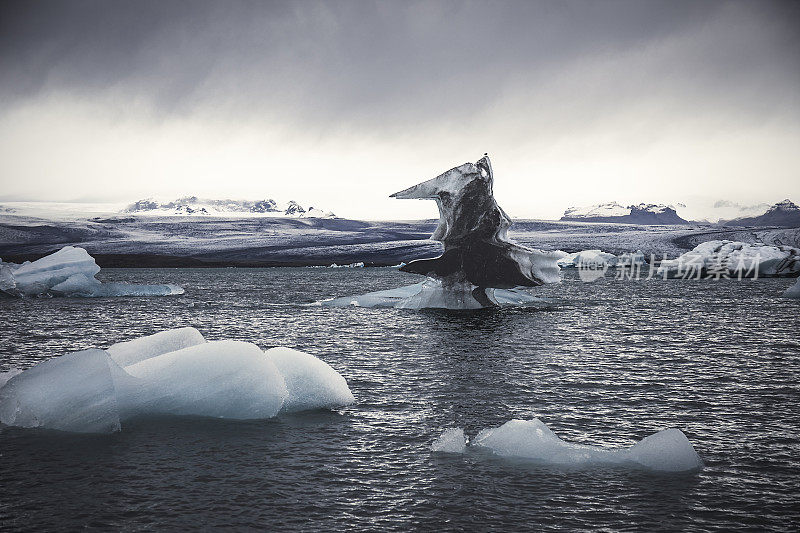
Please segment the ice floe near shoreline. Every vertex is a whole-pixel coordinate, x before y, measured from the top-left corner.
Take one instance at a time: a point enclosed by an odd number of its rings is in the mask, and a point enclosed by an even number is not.
[[[526,420],[513,419],[500,426],[480,431],[468,446],[463,431],[457,428],[447,430],[432,444],[432,451],[438,452],[461,453],[471,448],[488,450],[499,456],[528,459],[541,464],[580,467],[609,465],[630,466],[647,470],[663,472],[681,472],[697,470],[703,467],[703,462],[685,435],[679,429],[667,429],[646,437],[631,447],[625,448],[607,448],[566,442],[558,437],[540,419]]]
[[[182,288],[176,285],[139,285],[123,283],[102,283],[94,277],[100,270],[93,257],[83,248],[67,246],[60,250],[35,261],[21,264],[9,263],[0,261],[0,293],[16,296],[59,296],[82,297],[145,296],[177,295],[184,292]]]
[[[105,433],[121,430],[125,421],[135,417],[154,415],[188,415],[238,419],[261,419],[275,417],[278,413],[323,408],[334,408],[352,404],[354,398],[344,378],[324,362],[309,354],[286,348],[273,348],[265,352],[252,343],[231,340],[207,341],[194,328],[181,328],[113,345],[107,350],[93,349],[76,352],[44,361],[22,372],[13,371],[2,374],[7,381],[0,385],[0,423],[13,426],[45,428],[74,432]]]
[[[753,244],[737,241],[715,240],[702,243],[675,259],[662,261],[658,268],[658,274],[665,277],[679,277],[704,276],[708,274],[721,276],[764,277],[797,276],[800,272],[800,249],[787,246],[775,246],[757,243]]]

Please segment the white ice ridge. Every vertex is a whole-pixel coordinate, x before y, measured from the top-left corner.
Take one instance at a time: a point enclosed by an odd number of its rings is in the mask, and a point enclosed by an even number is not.
[[[786,289],[787,290],[781,295],[786,298],[800,299],[800,278],[798,278],[795,283]]]
[[[353,404],[354,398],[344,378],[324,362],[309,354],[286,348],[273,348],[265,352],[252,343],[228,340],[207,342],[195,328],[181,328],[113,345],[106,350],[90,349],[50,359],[21,372],[13,371],[0,375],[6,382],[0,386],[0,422],[7,425],[44,428],[76,432],[118,432],[129,418],[151,415],[190,415],[237,419],[259,419],[270,418],[281,412],[340,407]]]
[[[513,419],[498,427],[481,430],[471,443],[470,447],[487,449],[500,456],[528,459],[542,464],[581,467],[604,465],[630,466],[647,470],[665,472],[681,472],[697,470],[703,467],[703,462],[685,435],[679,429],[667,429],[648,436],[629,448],[607,448],[566,442],[558,437],[540,419],[526,420]],[[444,447],[457,440],[453,429],[447,431],[435,442]],[[456,445],[450,449],[433,451],[455,451]]]
[[[475,297],[473,291],[477,288],[468,282],[445,285],[442,280],[428,278],[426,281],[411,285],[359,295],[343,297],[317,302],[324,307],[351,307],[417,309],[478,309],[487,307]],[[549,303],[547,299],[534,297],[521,289],[510,289],[488,288],[484,290],[486,297],[494,306],[529,306]]]
[[[659,275],[669,277],[686,276],[699,271],[700,275],[713,273],[721,275],[738,276],[753,276],[756,271],[758,277],[795,276],[800,272],[800,249],[784,246],[775,246],[723,240],[715,240],[702,243],[693,249],[672,260],[662,261],[657,271]]]
[[[8,263],[0,261],[0,292],[15,296],[61,296],[84,297],[139,296],[152,296],[182,294],[184,289],[176,285],[138,285],[123,283],[102,283],[94,277],[101,269],[86,250],[79,247],[67,246],[58,251],[32,262],[26,262],[22,264]]]

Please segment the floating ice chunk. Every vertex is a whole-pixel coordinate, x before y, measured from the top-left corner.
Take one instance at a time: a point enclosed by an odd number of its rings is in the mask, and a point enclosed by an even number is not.
[[[431,451],[435,452],[450,453],[465,453],[467,441],[463,429],[459,428],[448,428],[431,444]]]
[[[282,411],[296,411],[323,408],[335,408],[352,404],[355,400],[343,376],[326,363],[310,354],[289,348],[283,347],[277,347],[265,351],[274,363],[284,379],[288,393],[283,405]]]
[[[561,268],[580,267],[599,267],[606,266],[611,267],[616,266],[618,259],[614,254],[605,252],[599,250],[585,250],[568,254],[558,259],[557,263]]]
[[[473,445],[486,448],[501,456],[527,458],[547,464],[581,466],[609,464],[634,465],[650,470],[675,472],[702,469],[703,463],[686,437],[679,429],[667,429],[647,437],[632,447],[607,449],[593,446],[569,443],[556,436],[544,423],[537,419],[529,420],[514,419],[498,427],[482,430],[473,441]]]
[[[17,296],[53,295],[79,297],[149,296],[183,294],[183,289],[176,285],[137,285],[122,283],[110,283],[104,284],[93,277],[101,270],[95,261],[83,248],[68,246],[36,261],[18,265],[0,262],[0,291]]]
[[[662,261],[657,271],[659,275],[667,277],[701,277],[709,275],[722,276],[762,277],[791,276],[800,273],[800,249],[784,246],[772,246],[758,243],[754,244],[723,240],[716,240],[702,243],[675,259]]]
[[[514,289],[479,289],[470,283],[452,284],[445,284],[440,280],[430,278],[424,282],[392,289],[353,296],[343,297],[319,302],[320,305],[328,307],[371,307],[414,309],[477,309],[496,306],[527,306],[546,303],[545,299],[535,297],[522,290]]]
[[[353,403],[354,399],[344,378],[324,362],[309,354],[286,348],[273,348],[266,353],[252,343],[233,341],[206,342],[195,328],[181,328],[113,345],[107,351],[89,350],[51,359],[22,372],[14,370],[0,374],[0,423],[25,427],[40,427],[79,432],[115,432],[131,417],[153,415],[190,415],[239,419],[261,419],[274,417],[282,408],[287,411],[337,407]]]
[[[271,418],[277,414],[288,394],[284,379],[273,362],[262,350],[252,343],[226,340],[203,343],[142,360],[123,369],[135,379],[122,379],[117,384],[123,418],[139,415],[160,414],[205,416],[238,419],[256,419]]]
[[[342,265],[339,265],[335,263],[329,265],[329,268],[362,268],[366,265],[365,264],[364,262],[358,262],[354,263]]]
[[[23,427],[37,427],[77,432],[111,432],[120,430],[120,419],[113,373],[122,373],[103,350],[91,349],[61,356],[43,362],[11,378],[0,390],[0,423]]]
[[[113,361],[123,368],[147,359],[192,346],[207,342],[197,329],[190,327],[185,327],[165,331],[128,341],[114,344],[106,350]]]
[[[798,278],[795,283],[786,289],[782,296],[788,298],[800,299],[800,278]]]

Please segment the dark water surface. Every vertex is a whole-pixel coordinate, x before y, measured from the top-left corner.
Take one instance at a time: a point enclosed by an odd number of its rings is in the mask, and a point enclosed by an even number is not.
[[[209,339],[244,339],[262,346],[289,345],[320,356],[345,376],[358,402],[349,408],[246,422],[183,418],[139,419],[117,434],[94,436],[0,427],[0,529],[184,530],[226,527],[272,531],[421,530],[517,531],[522,530],[797,530],[800,519],[800,303],[778,297],[790,280],[704,281],[600,281],[585,285],[571,275],[561,284],[534,291],[555,301],[545,309],[460,312],[319,308],[297,304],[416,282],[417,276],[383,269],[180,269],[102,270],[103,280],[181,284],[186,295],[156,298],[0,300],[0,370],[28,366],[52,356],[91,347],[101,347],[168,328],[194,325]],[[446,427],[464,427],[468,435],[510,419],[539,417],[564,440],[596,445],[626,446],[665,427],[681,428],[707,464],[699,473],[660,475],[619,467],[571,469],[502,459],[475,452],[459,455],[430,454],[429,445]]]

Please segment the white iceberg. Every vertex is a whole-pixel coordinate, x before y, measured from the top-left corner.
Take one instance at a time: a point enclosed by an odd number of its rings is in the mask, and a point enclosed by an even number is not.
[[[662,261],[657,271],[661,277],[761,277],[796,276],[800,271],[800,250],[787,246],[774,246],[757,243],[753,244],[735,241],[715,240],[702,243],[675,259]]]
[[[288,394],[283,403],[282,411],[289,412],[308,410],[322,408],[334,408],[352,404],[355,400],[344,378],[326,363],[310,354],[286,347],[277,347],[266,350],[266,354],[270,357],[283,377]]]
[[[19,264],[0,262],[0,292],[15,296],[61,296],[84,297],[137,296],[153,296],[183,294],[183,289],[176,285],[137,285],[122,283],[102,283],[94,277],[101,269],[86,250],[79,247],[67,246],[58,251],[35,261]]]
[[[781,295],[786,298],[800,299],[800,278],[798,278],[795,283],[786,289],[787,290]]]
[[[19,373],[13,371],[2,374],[9,379],[0,387],[0,422],[7,425],[45,428],[77,432],[111,432],[120,430],[125,421],[137,416],[160,415],[190,415],[238,419],[263,419],[273,417],[281,411],[339,407],[353,403],[354,399],[343,377],[325,363],[308,354],[284,348],[273,348],[266,353],[252,343],[228,340],[207,342],[194,328],[181,328],[111,346],[108,351],[93,349],[53,358]]]
[[[625,448],[607,448],[566,442],[558,437],[540,419],[526,420],[513,419],[498,427],[481,430],[471,443],[471,447],[480,447],[491,451],[499,456],[529,459],[543,464],[579,467],[606,465],[632,466],[652,471],[669,472],[681,472],[697,470],[703,467],[703,462],[683,433],[677,429],[667,429],[646,437],[631,447]],[[440,439],[444,439],[444,433]]]
[[[375,292],[320,301],[318,304],[327,307],[351,307],[414,309],[443,309],[460,310],[479,309],[491,306],[529,306],[548,303],[549,300],[532,296],[522,289],[508,289],[490,288],[480,289],[467,282],[459,284],[445,283],[441,280],[429,278],[426,281],[411,285]],[[476,299],[476,290],[482,291]],[[490,305],[486,305],[487,300]]]
[[[431,452],[450,453],[465,453],[467,442],[463,429],[459,428],[448,428],[431,444]]]

